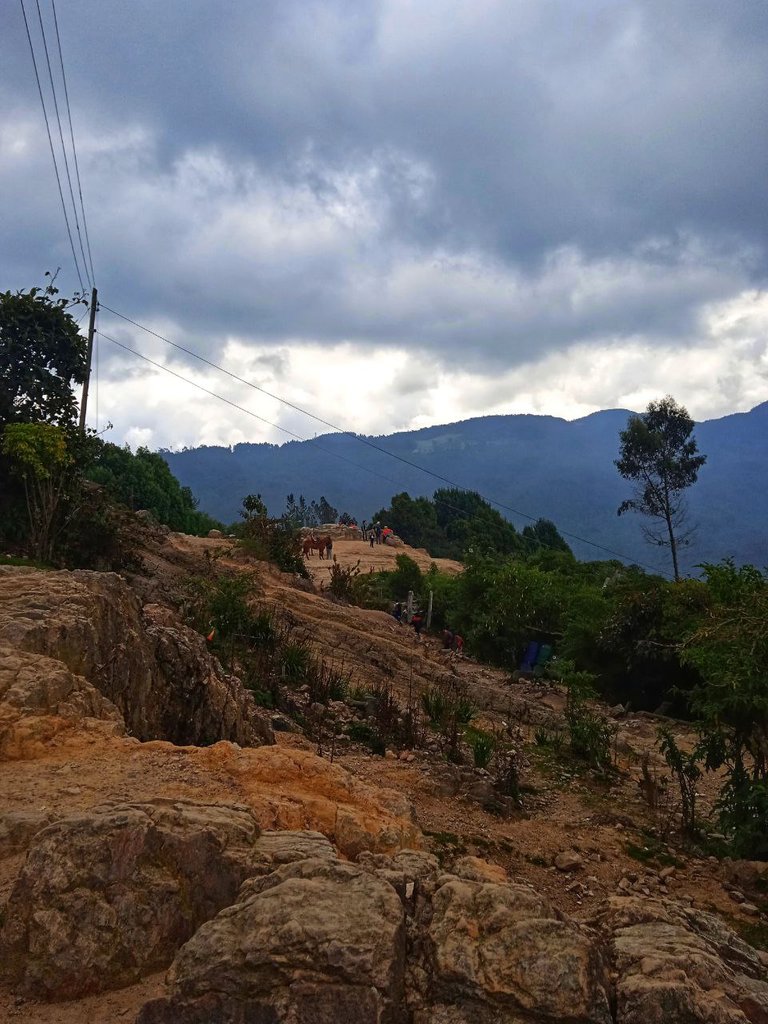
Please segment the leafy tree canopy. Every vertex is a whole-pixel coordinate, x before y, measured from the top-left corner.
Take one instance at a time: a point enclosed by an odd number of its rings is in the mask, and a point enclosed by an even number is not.
[[[685,532],[686,511],[683,492],[696,481],[699,470],[706,461],[706,456],[699,454],[693,433],[694,423],[687,411],[669,395],[660,401],[649,403],[646,413],[630,416],[626,429],[620,432],[620,457],[615,463],[621,475],[635,483],[634,495],[619,506],[618,515],[634,511],[660,523],[660,530],[644,529],[647,539],[654,544],[670,547],[675,578],[679,578],[677,548],[689,541],[691,531]]]
[[[471,554],[521,555],[536,550],[557,550],[570,554],[570,550],[552,522],[542,519],[521,534],[495,509],[477,493],[456,488],[443,488],[435,491],[432,500],[424,497],[413,498],[406,492],[394,495],[389,508],[383,508],[374,515],[373,520],[389,526],[407,543],[415,547],[426,548],[433,556],[462,559]]]
[[[222,529],[222,524],[198,510],[196,500],[188,487],[182,487],[172,473],[162,456],[143,447],[138,448],[135,454],[128,448],[96,440],[88,477],[105,487],[109,496],[132,510],[148,509],[157,521],[176,531],[193,534],[206,534],[210,528]]]
[[[56,298],[58,291],[51,283],[46,289],[33,288],[28,291],[0,293],[0,425],[16,422],[45,422],[57,425],[71,425],[76,421],[77,405],[72,385],[84,382],[86,359],[86,342],[80,335],[76,322],[67,310],[71,303],[68,299]]]

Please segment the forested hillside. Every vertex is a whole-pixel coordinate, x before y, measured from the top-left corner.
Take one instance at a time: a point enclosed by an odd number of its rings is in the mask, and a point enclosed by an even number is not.
[[[656,552],[644,542],[638,517],[617,517],[616,510],[629,491],[613,465],[618,453],[618,436],[629,414],[626,410],[607,410],[570,422],[555,417],[526,415],[484,417],[374,439],[382,448],[532,516],[552,519],[560,530],[583,536],[637,559],[666,567],[666,552]],[[393,493],[406,491],[412,496],[432,494],[440,482],[343,434],[281,445],[241,444],[232,449],[209,447],[164,454],[174,474],[200,498],[200,508],[226,522],[235,519],[243,494],[260,491],[272,514],[283,511],[287,493],[325,494],[332,503],[362,518],[387,505]],[[700,525],[693,543],[681,553],[686,570],[703,560],[716,561],[727,556],[761,565],[766,564],[765,496],[768,492],[768,402],[751,411],[697,424],[696,437],[708,460],[689,496],[692,519]],[[567,538],[579,557],[600,557],[594,548]],[[506,513],[519,529],[526,525],[526,519]]]

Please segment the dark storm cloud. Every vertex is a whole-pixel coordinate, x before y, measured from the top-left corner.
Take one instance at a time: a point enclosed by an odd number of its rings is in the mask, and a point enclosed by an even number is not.
[[[768,157],[768,5],[754,0],[541,0],[458,3],[284,0],[275,3],[134,0],[130,3],[73,0],[60,10],[97,265],[105,302],[184,336],[204,351],[218,351],[230,336],[270,347],[306,340],[418,347],[479,367],[517,364],[573,342],[638,337],[658,344],[694,336],[702,307],[763,281],[768,210],[764,197]],[[4,286],[29,284],[55,263],[68,264],[22,26],[15,10],[4,15],[0,168],[4,244],[0,264]]]

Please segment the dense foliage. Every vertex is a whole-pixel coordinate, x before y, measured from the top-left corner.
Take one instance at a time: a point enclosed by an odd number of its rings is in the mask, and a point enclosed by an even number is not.
[[[0,432],[7,423],[44,422],[61,426],[73,425],[78,412],[72,384],[80,384],[84,381],[86,360],[85,341],[80,335],[77,324],[67,310],[79,301],[57,298],[58,290],[50,283],[45,289],[33,288],[28,291],[0,293]]]
[[[133,511],[146,510],[159,522],[176,531],[196,535],[204,535],[211,529],[223,529],[222,524],[198,510],[198,503],[189,488],[181,486],[171,472],[167,463],[160,454],[151,452],[145,447],[139,447],[134,454],[127,446],[121,447],[110,443],[98,442],[93,445],[93,454],[86,473],[89,479],[104,486],[109,496]]]
[[[85,373],[85,343],[69,310],[81,301],[58,298],[52,283],[47,288],[0,295],[0,545],[7,550],[29,555],[42,563],[104,568],[121,568],[131,556],[121,534],[131,527],[126,511],[148,510],[156,521],[179,531],[201,534],[222,525],[199,511],[191,491],[178,483],[161,456],[140,448],[135,454],[77,430],[76,385],[82,383]]]
[[[299,495],[298,499],[291,493],[286,496],[286,506],[282,517],[298,528],[303,527],[312,527],[339,522],[349,524],[353,522],[353,518],[346,512],[341,513],[322,495],[318,501],[313,499],[308,501],[303,494]]]
[[[389,526],[406,542],[415,547],[426,548],[433,556],[462,559],[468,555],[529,553],[545,547],[570,553],[569,547],[550,521],[541,519],[521,533],[484,499],[476,492],[454,488],[436,490],[432,498],[412,498],[405,492],[393,496],[389,507],[380,509],[371,520]]]
[[[240,514],[242,521],[231,528],[238,538],[239,536],[242,548],[253,557],[262,560],[272,562],[285,572],[295,573],[304,577],[308,576],[302,552],[300,529],[286,516],[278,518],[270,518],[260,494],[249,494],[243,500]]]

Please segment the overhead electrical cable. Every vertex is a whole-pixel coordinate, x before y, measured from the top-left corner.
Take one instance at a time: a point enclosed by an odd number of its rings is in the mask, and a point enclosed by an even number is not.
[[[61,121],[56,88],[52,71],[46,35],[40,5],[40,0],[35,0],[49,78],[54,108],[59,134],[65,169],[75,224],[82,260],[84,273],[90,288],[93,286],[88,269],[79,222],[68,158]]]
[[[69,98],[56,10],[55,0],[51,0],[63,85],[70,135],[81,212],[92,285],[95,287],[96,283],[84,204],[80,174]]]
[[[462,485],[379,445],[364,436],[337,425],[247,380],[193,351],[171,340],[140,323],[100,302],[100,308],[130,323],[174,348],[225,374],[234,380],[247,386],[314,420],[379,452],[458,490],[464,491],[471,490]],[[620,552],[569,531],[559,530],[561,535],[590,546],[614,557],[639,565],[656,573],[667,575],[666,570],[640,561]],[[475,491],[487,503],[534,523],[540,518],[514,508],[504,503]],[[359,466],[369,472],[375,472]]]
[[[58,187],[59,194],[76,271],[81,290],[85,291],[71,230],[57,162],[42,88],[31,34],[24,4],[24,0],[19,0],[22,12],[31,55],[40,99],[44,117],[51,155]]]
[[[97,329],[95,333],[115,345],[207,394],[301,442],[312,444],[316,449],[344,462],[356,469],[374,476],[396,487],[400,487],[400,482],[378,471],[362,465],[349,458],[331,450],[318,442],[316,438],[307,438],[273,422],[246,408],[206,388],[165,365],[157,362]],[[476,514],[461,508],[441,498],[434,501],[468,519],[479,518]]]
[[[273,422],[245,407],[212,391],[165,365],[156,361],[96,328],[95,333],[107,341],[159,369],[194,387],[208,395],[254,418],[271,427],[288,435],[298,441],[310,443],[318,449],[360,470],[381,478],[398,487],[398,482],[362,465],[358,464],[344,456],[331,450],[320,444],[315,439],[303,437],[287,428]]]

